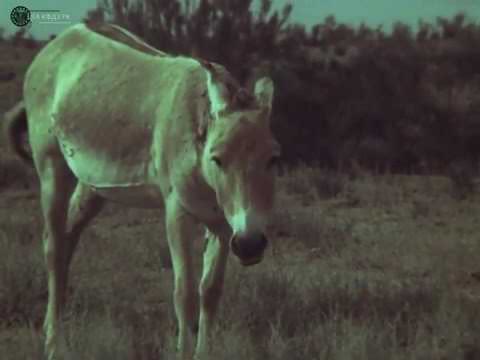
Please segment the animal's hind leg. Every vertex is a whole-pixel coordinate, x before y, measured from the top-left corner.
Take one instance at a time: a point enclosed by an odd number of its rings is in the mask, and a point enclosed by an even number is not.
[[[54,359],[57,352],[57,347],[63,339],[64,335],[59,328],[60,324],[60,318],[65,302],[67,279],[66,226],[68,202],[73,190],[75,181],[63,158],[58,155],[50,155],[43,158],[39,167],[37,162],[41,184],[41,202],[44,219],[43,245],[48,279],[48,299],[47,310],[44,323],[44,328],[46,335],[46,350],[49,360]]]
[[[81,234],[93,218],[100,213],[105,204],[105,200],[99,196],[88,186],[82,183],[78,182],[74,192],[70,200],[70,204],[68,214],[67,226],[68,240],[66,252],[67,253],[66,264],[68,270],[70,264]]]

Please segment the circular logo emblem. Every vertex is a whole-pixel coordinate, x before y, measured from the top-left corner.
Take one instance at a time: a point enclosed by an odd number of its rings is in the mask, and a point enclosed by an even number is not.
[[[21,27],[25,26],[29,24],[31,20],[31,13],[29,9],[23,6],[17,6],[11,11],[10,18],[11,20],[14,25]]]

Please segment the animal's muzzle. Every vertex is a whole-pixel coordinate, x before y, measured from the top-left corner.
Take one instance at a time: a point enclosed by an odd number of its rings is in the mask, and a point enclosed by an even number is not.
[[[263,233],[255,233],[257,234],[239,235],[234,234],[231,239],[230,243],[232,251],[239,259],[242,265],[246,266],[251,265],[257,264],[262,260],[264,251],[268,243],[267,239]]]

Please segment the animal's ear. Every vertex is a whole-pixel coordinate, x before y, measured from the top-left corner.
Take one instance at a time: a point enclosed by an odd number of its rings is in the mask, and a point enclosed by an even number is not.
[[[211,63],[206,61],[202,61],[201,63],[207,71],[207,87],[208,97],[210,101],[211,107],[211,113],[216,119],[222,111],[226,110],[230,101],[231,96],[231,92],[222,80],[222,75],[215,65]]]
[[[256,81],[255,86],[254,93],[257,100],[260,106],[268,111],[268,114],[270,114],[272,107],[273,96],[274,92],[274,87],[273,82],[269,77],[264,77]]]
[[[211,123],[212,119],[211,111],[207,101],[200,101],[197,109],[197,113],[196,120],[197,118],[196,137],[198,141],[203,142],[206,138],[207,130]]]

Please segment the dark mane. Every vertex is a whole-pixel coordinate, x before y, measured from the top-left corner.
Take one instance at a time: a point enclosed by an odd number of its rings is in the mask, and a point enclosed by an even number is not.
[[[134,49],[147,54],[155,56],[170,56],[170,55],[157,49],[143,41],[143,40],[126,30],[116,25],[107,23],[97,22],[90,22],[86,21],[85,24],[87,28],[96,33],[106,37],[112,40],[119,42],[128,46]]]

